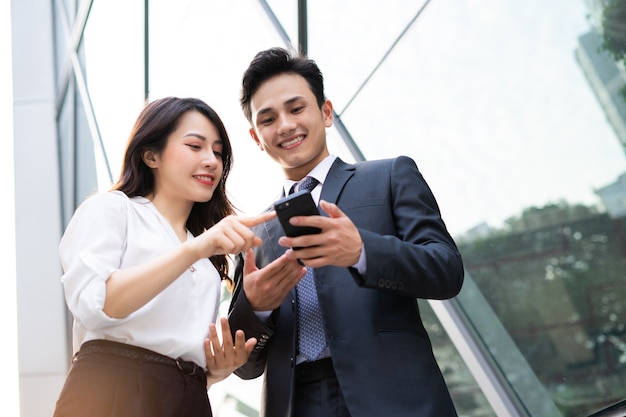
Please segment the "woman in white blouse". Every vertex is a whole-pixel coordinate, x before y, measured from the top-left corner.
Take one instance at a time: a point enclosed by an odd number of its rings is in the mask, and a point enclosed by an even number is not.
[[[206,387],[223,379],[245,362],[256,341],[253,337],[247,342],[242,331],[237,331],[234,342],[226,319],[221,319],[221,343],[215,325],[220,297],[221,280],[229,280],[227,255],[242,252],[261,243],[249,228],[273,217],[271,213],[252,218],[237,217],[226,193],[225,184],[232,162],[231,144],[221,120],[214,110],[199,99],[168,97],[148,103],[138,118],[127,142],[120,178],[111,190],[91,196],[77,209],[62,238],[60,248],[66,302],[74,318],[73,331],[74,359],[55,409],[55,417],[112,416],[119,417],[212,416]]]

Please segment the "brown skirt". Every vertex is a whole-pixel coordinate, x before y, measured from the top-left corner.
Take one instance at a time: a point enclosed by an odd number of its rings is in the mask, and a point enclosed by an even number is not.
[[[173,359],[143,348],[109,341],[98,340],[86,342],[76,354],[55,408],[54,417],[178,417],[189,416],[212,417],[206,384],[206,376],[202,368],[192,362]]]

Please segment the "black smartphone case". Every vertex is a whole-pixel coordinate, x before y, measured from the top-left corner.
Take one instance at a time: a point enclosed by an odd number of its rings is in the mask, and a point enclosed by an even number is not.
[[[293,237],[309,234],[316,234],[321,232],[320,228],[312,227],[304,227],[294,226],[289,223],[289,219],[294,216],[319,215],[319,212],[308,190],[302,190],[278,200],[273,204],[278,218],[282,226],[286,236]]]

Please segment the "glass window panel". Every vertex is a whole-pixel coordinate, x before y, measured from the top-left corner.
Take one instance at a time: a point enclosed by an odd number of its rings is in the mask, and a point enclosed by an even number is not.
[[[85,29],[81,49],[84,53],[83,65],[85,77],[99,132],[103,140],[113,180],[117,180],[121,167],[121,153],[137,116],[144,103],[144,2],[129,2],[121,0],[108,1],[94,1]],[[110,180],[105,176],[104,187],[110,186]]]
[[[382,2],[372,0],[344,2],[338,2],[330,0],[308,1],[309,56],[316,60],[324,74],[326,93],[335,106],[335,111],[341,115],[348,115],[351,111],[350,100],[360,97],[359,88],[366,90],[375,84],[386,85],[389,80],[381,77],[377,69],[377,65],[385,66],[388,59],[399,56],[392,45],[399,39],[404,39],[402,34],[408,26],[411,32],[427,18],[417,20],[410,25],[424,5],[424,1],[410,1],[394,0]],[[420,63],[414,53],[401,57],[413,68],[419,67]],[[349,127],[356,141],[363,142],[368,140],[355,135]],[[388,91],[384,94],[392,99],[393,91]],[[397,104],[396,110],[403,106]]]
[[[606,213],[580,206],[572,207],[564,204],[545,207],[525,212],[520,220],[526,219],[525,225],[492,231],[484,237],[468,240],[460,244],[468,272],[543,385],[549,392],[564,416],[582,416],[622,399],[626,393],[624,388],[625,368],[624,342],[626,311],[623,294],[624,284],[624,259],[623,242],[624,228],[621,219],[613,219]],[[473,305],[462,293],[460,300],[466,310],[471,310]],[[478,325],[479,333],[486,338],[485,327]]]
[[[299,10],[299,5],[300,1],[296,0],[267,0],[266,2],[280,23],[283,29],[294,45],[298,44],[299,38],[298,16]],[[270,26],[271,31],[275,30]],[[257,3],[261,3],[259,0]]]
[[[581,37],[592,30],[584,3],[561,3],[527,2],[521,7],[494,2],[452,8],[433,2],[399,43],[342,118],[366,156],[372,158],[407,154],[414,157],[439,201],[444,218],[458,240],[467,265],[468,282],[473,282],[489,305],[492,317],[479,311],[474,298],[467,296],[468,284],[458,298],[514,390],[528,410],[550,410],[536,415],[582,416],[625,397],[624,303],[624,259],[619,238],[623,233],[621,219],[613,214],[624,206],[624,154],[613,118],[624,120],[623,102],[614,102],[610,108],[603,99],[604,90],[593,90],[576,52],[581,46]],[[511,362],[511,352],[502,351],[503,346],[513,347],[521,356]],[[504,333],[493,334],[493,328],[485,323],[500,322]],[[624,85],[617,70],[608,83]],[[528,380],[542,383],[529,390]],[[618,206],[610,213],[606,209],[611,202]],[[554,406],[545,403],[545,392]]]
[[[53,4],[54,33],[55,53],[55,75],[57,78],[57,82],[62,73],[63,68],[66,63],[66,60],[68,56],[69,38],[71,30],[69,26],[70,19],[67,15],[65,6],[59,1],[54,1]]]
[[[88,125],[82,100],[77,95],[74,82],[71,82],[60,109],[57,124],[60,165],[60,172],[62,195],[62,208],[64,223],[67,224],[77,205],[81,203],[85,197],[99,189],[98,176],[107,175],[104,171],[103,154],[100,149],[93,147],[93,140]]]
[[[421,316],[425,327],[430,337],[436,359],[440,367],[458,413],[460,416],[475,417],[496,417],[495,413],[454,345],[448,336],[444,328],[426,300],[418,300]]]
[[[107,175],[103,157],[102,149],[94,144],[94,138],[90,129],[86,112],[85,106],[81,97],[77,95],[75,101],[76,104],[74,118],[76,139],[75,140],[75,162],[74,160],[75,172],[74,182],[75,190],[75,203],[77,207],[85,198],[98,190],[103,182],[101,179]]]
[[[74,154],[75,150],[74,141],[74,105],[73,84],[70,84],[68,91],[58,113],[57,122],[57,126],[59,157],[60,181],[62,212],[64,226],[68,223],[75,209],[74,192]]]

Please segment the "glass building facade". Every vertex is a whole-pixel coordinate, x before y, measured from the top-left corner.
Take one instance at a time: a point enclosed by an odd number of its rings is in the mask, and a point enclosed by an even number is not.
[[[273,46],[301,48],[317,61],[324,74],[328,98],[333,102],[337,121],[328,132],[330,150],[348,162],[405,155],[413,157],[437,198],[443,217],[465,258],[466,278],[461,295],[449,301],[418,301],[434,350],[460,416],[584,417],[626,400],[626,227],[624,222],[626,161],[620,127],[626,124],[626,103],[615,102],[608,115],[606,91],[617,92],[626,80],[624,68],[600,48],[589,48],[588,36],[601,37],[601,24],[594,19],[603,3],[565,0],[515,2],[322,0],[314,1],[274,0],[207,1],[31,0],[12,1],[15,131],[18,334],[21,410],[24,417],[50,414],[69,363],[71,323],[64,306],[55,247],[75,208],[91,193],[107,189],[118,175],[125,139],[145,101],[170,95],[200,97],[221,114],[233,143],[234,164],[227,188],[241,213],[258,213],[280,192],[281,174],[269,159],[254,146],[238,103],[241,74],[257,51]],[[257,416],[260,380],[243,381],[233,376],[209,390],[216,416]],[[25,256],[42,228],[46,238],[36,242],[38,252],[47,254],[38,266]],[[43,332],[52,340],[44,361],[34,341]],[[23,191],[36,183],[45,190],[36,196]],[[35,24],[43,30],[34,35],[23,26]],[[32,207],[46,209],[36,213],[37,225],[32,221]]]

